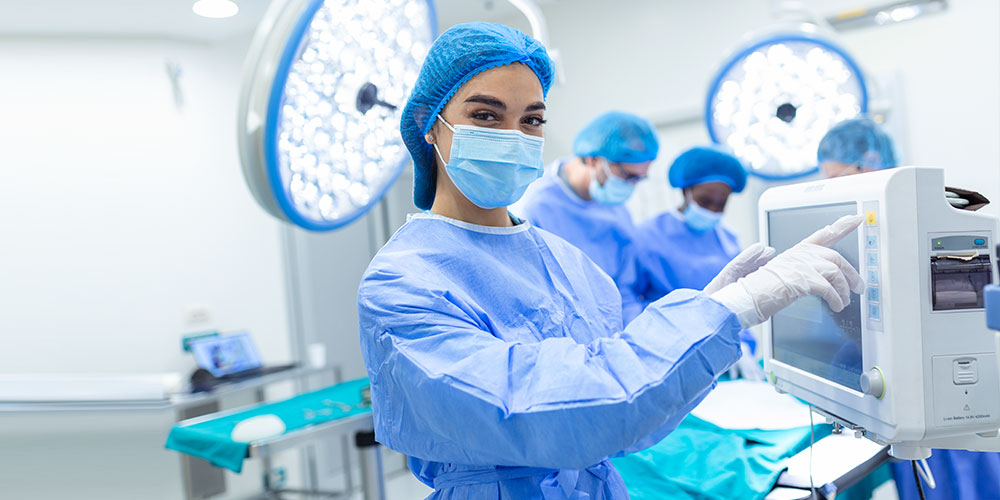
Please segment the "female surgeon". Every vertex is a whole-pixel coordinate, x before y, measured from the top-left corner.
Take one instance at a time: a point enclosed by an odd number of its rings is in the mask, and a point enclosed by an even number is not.
[[[362,351],[371,382],[376,439],[407,456],[413,474],[436,490],[429,498],[578,499],[625,499],[626,489],[607,457],[648,447],[666,436],[712,387],[716,377],[739,357],[739,329],[758,323],[806,294],[819,294],[837,311],[864,287],[860,276],[837,252],[824,247],[856,228],[862,218],[850,216],[822,229],[754,272],[709,293],[681,289],[653,303],[623,330],[620,295],[613,281],[580,251],[556,236],[513,218],[506,210],[541,173],[545,98],[552,81],[552,65],[542,44],[518,31],[499,24],[473,23],[450,27],[432,45],[401,117],[401,133],[414,161],[415,205],[426,212],[411,216],[378,253],[363,276],[358,295]]]

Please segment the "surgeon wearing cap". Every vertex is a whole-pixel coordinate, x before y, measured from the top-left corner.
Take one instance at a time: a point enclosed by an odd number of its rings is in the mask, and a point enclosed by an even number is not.
[[[645,286],[642,295],[651,300],[655,300],[678,288],[704,289],[740,251],[736,234],[720,222],[730,194],[742,192],[747,183],[747,173],[738,159],[729,154],[710,147],[695,147],[684,152],[676,158],[669,168],[668,177],[671,186],[682,190],[684,198],[681,206],[641,223],[636,229],[636,246]]]
[[[704,289],[726,269],[726,274],[745,274],[758,268],[774,256],[774,250],[758,243],[751,246],[742,255],[736,234],[720,222],[730,194],[742,192],[747,183],[747,173],[738,159],[727,153],[711,147],[695,147],[684,152],[676,158],[669,168],[668,179],[671,186],[682,190],[684,198],[680,206],[643,222],[636,229],[635,243],[640,281],[644,285],[639,295],[650,301],[658,299],[677,289]],[[744,377],[762,378],[762,372],[748,355],[737,367]],[[751,354],[756,349],[756,341],[748,331],[742,331],[740,336],[745,345],[745,352]]]
[[[376,255],[362,278],[358,294],[361,348],[371,384],[376,441],[407,455],[412,473],[436,491],[429,498],[568,499],[626,499],[626,488],[607,458],[649,447],[667,435],[712,388],[716,377],[740,357],[739,330],[761,322],[804,295],[818,294],[839,311],[864,287],[860,276],[838,253],[826,247],[856,228],[861,218],[850,216],[820,230],[755,272],[721,285],[713,294],[681,289],[653,303],[623,328],[620,293],[611,278],[580,250],[555,235],[512,216],[507,209],[541,173],[545,99],[552,81],[552,65],[542,44],[518,31],[496,23],[459,24],[444,32],[431,47],[401,117],[401,134],[414,162],[414,202],[424,212],[411,216]]]
[[[820,142],[817,154],[819,167],[824,177],[830,178],[874,171],[896,166],[896,159],[892,141],[879,125],[869,118],[861,117],[840,122],[829,130]]]
[[[865,116],[840,122],[829,130],[820,143],[817,155],[822,173],[827,177],[838,177],[896,167],[897,161],[892,140],[877,123]],[[926,461],[935,479],[936,488],[924,488],[923,498],[930,500],[962,499],[979,500],[1000,498],[1000,453],[989,453],[960,450],[943,450],[935,449]],[[892,469],[900,500],[917,500],[921,498],[909,462],[892,463]]]
[[[530,187],[515,213],[527,219],[533,226],[550,231],[580,249],[614,280],[622,296],[624,320],[626,324],[642,311],[642,306],[637,296],[638,289],[635,254],[632,245],[634,226],[629,212],[623,204],[632,194],[637,183],[646,178],[650,163],[655,159],[659,148],[655,132],[649,121],[632,114],[614,111],[602,114],[585,126],[576,136],[573,147],[574,156],[560,159],[546,169],[546,174]]]

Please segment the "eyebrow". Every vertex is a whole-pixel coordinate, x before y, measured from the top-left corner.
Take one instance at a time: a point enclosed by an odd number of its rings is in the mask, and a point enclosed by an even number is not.
[[[469,97],[464,101],[467,103],[480,103],[506,111],[507,108],[504,102],[494,97],[486,95],[481,95],[477,94]],[[529,105],[525,108],[526,112],[545,110],[546,108],[545,104],[539,101]]]
[[[465,102],[470,103],[479,103],[494,107],[502,110],[506,111],[507,107],[503,102],[498,99],[494,97],[483,95],[472,95],[465,100]]]

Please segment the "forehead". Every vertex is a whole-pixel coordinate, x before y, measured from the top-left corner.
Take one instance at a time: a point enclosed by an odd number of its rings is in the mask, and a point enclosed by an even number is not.
[[[478,74],[461,86],[449,103],[462,102],[469,96],[479,94],[486,94],[512,103],[521,102],[538,102],[544,99],[542,87],[537,75],[521,62],[489,69]]]
[[[712,182],[706,182],[692,186],[692,192],[696,194],[717,195],[727,195],[731,193],[731,188],[727,183],[714,181]]]

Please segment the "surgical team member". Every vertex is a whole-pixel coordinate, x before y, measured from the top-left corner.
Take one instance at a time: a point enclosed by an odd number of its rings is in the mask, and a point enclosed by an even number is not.
[[[430,498],[572,499],[626,499],[626,489],[607,457],[645,448],[661,440],[710,391],[716,377],[739,357],[739,329],[761,322],[805,294],[819,294],[838,311],[864,286],[859,274],[838,253],[825,247],[856,228],[862,217],[845,217],[770,261],[759,271],[717,286],[711,293],[683,290],[655,302],[623,329],[620,295],[612,280],[582,252],[559,237],[514,218],[507,209],[541,173],[545,98],[552,82],[553,68],[543,45],[519,31],[496,23],[457,24],[443,33],[431,47],[401,117],[401,133],[414,161],[414,202],[426,212],[413,215],[375,256],[361,280],[358,301],[362,352],[371,382],[376,440],[409,456],[409,466],[418,478],[435,489]]]
[[[682,190],[684,201],[676,210],[670,210],[639,225],[636,230],[636,247],[644,284],[643,295],[650,300],[655,300],[678,288],[703,289],[741,251],[736,234],[720,222],[730,194],[742,192],[747,183],[747,173],[738,159],[724,152],[708,147],[695,147],[684,152],[675,159],[668,170],[668,179],[671,186]]]
[[[868,172],[898,166],[891,138],[871,119],[863,117],[841,122],[830,129],[819,144],[818,159],[821,170],[826,177],[836,177]],[[936,489],[923,488],[926,500],[983,500],[1000,498],[1000,453],[985,453],[960,450],[943,450],[935,449],[927,462],[937,484]],[[907,461],[891,464],[900,500],[916,500],[921,498],[915,482],[911,465]]]
[[[655,160],[659,147],[654,129],[648,121],[633,114],[613,111],[599,116],[583,128],[576,136],[573,147],[574,156],[557,160],[526,193],[523,203],[523,216],[534,226],[554,233],[580,249],[614,280],[622,297],[624,320],[626,324],[641,312],[642,306],[637,296],[636,258],[632,244],[634,227],[630,214],[623,204],[632,194],[636,183],[646,178],[650,163]]]
[[[861,117],[840,122],[830,129],[820,142],[817,155],[821,172],[825,177],[830,178],[874,171],[886,168],[896,167],[897,163],[892,141],[879,125],[869,118]]]
[[[746,185],[747,173],[738,159],[731,155],[711,147],[695,147],[684,152],[675,159],[668,171],[669,185],[682,190],[684,201],[676,210],[670,210],[639,225],[635,234],[638,280],[642,285],[639,295],[648,301],[656,300],[677,289],[703,289],[730,264],[744,273],[754,270],[774,255],[774,250],[756,243],[742,254],[736,234],[720,222],[730,194],[742,192]],[[745,330],[740,333],[741,340],[746,346],[745,352],[748,356],[738,364],[737,371],[747,378],[759,379],[764,375],[750,355],[756,350],[756,340],[750,332]]]

